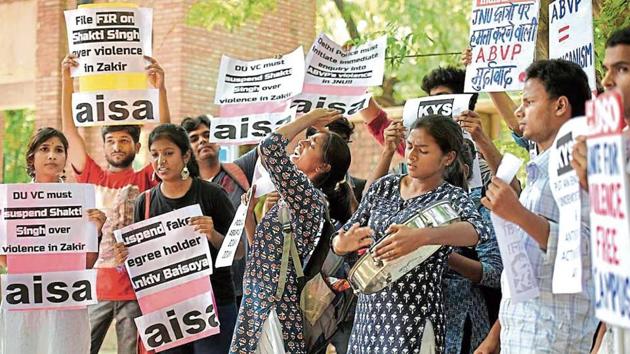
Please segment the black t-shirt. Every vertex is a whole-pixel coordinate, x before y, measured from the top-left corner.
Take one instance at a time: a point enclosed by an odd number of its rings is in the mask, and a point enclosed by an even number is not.
[[[219,234],[226,235],[235,213],[234,207],[222,187],[214,183],[194,178],[191,187],[183,197],[176,199],[171,199],[164,196],[160,189],[160,184],[150,190],[150,218],[159,215],[194,204],[199,204],[204,216],[212,217],[215,229]],[[220,306],[235,302],[234,289],[230,267],[214,268],[211,278],[212,286],[217,303]],[[145,220],[145,194],[141,193],[136,199],[134,213],[134,222]],[[208,242],[212,258],[216,261],[219,250],[213,247],[212,243]]]

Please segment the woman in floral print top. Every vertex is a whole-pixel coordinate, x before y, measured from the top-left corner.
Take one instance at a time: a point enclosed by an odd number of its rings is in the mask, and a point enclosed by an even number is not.
[[[399,279],[380,291],[370,295],[360,294],[349,344],[348,353],[374,354],[379,353],[443,353],[445,329],[444,320],[444,301],[442,293],[442,277],[452,246],[471,246],[487,238],[489,230],[472,201],[464,190],[465,182],[460,153],[463,142],[461,130],[453,120],[447,117],[435,115],[421,118],[413,124],[406,143],[406,153],[409,175],[391,175],[381,178],[372,185],[355,213],[333,240],[333,250],[340,255],[346,255],[350,264],[358,258],[356,251],[369,246],[374,242],[382,241],[375,250],[375,256],[384,261],[394,260],[426,245],[443,245],[433,255]],[[401,224],[407,219],[433,203],[447,199],[460,216],[461,221],[443,227],[412,229]]]
[[[294,354],[306,353],[303,331],[302,316],[300,311],[297,279],[294,267],[290,264],[286,278],[286,284],[281,298],[277,301],[275,296],[278,287],[283,246],[282,224],[279,219],[279,205],[289,209],[291,227],[301,261],[310,254],[318,241],[329,199],[332,207],[336,203],[334,194],[337,186],[342,182],[350,164],[350,150],[341,137],[331,132],[321,132],[299,142],[293,154],[288,157],[286,149],[289,142],[301,132],[311,126],[323,130],[325,125],[341,117],[340,113],[334,110],[317,109],[283,126],[262,141],[259,146],[259,155],[281,197],[280,201],[270,209],[257,226],[250,252],[244,279],[244,293],[230,350],[231,353],[255,353],[260,342],[263,325],[273,310],[277,314],[282,330],[284,352]]]

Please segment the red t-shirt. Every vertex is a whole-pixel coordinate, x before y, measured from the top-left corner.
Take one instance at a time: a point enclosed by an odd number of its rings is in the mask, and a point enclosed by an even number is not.
[[[95,266],[97,270],[97,295],[99,300],[135,300],[136,298],[127,273],[124,266],[117,266],[114,259],[113,247],[115,243],[113,231],[133,223],[133,204],[137,195],[158,184],[158,181],[153,179],[153,169],[150,164],[138,171],[130,169],[118,172],[110,172],[100,167],[91,157],[87,156],[84,170],[80,174],[75,170],[77,181],[81,183],[89,183],[95,185],[96,195],[96,207],[104,211],[108,217],[103,229],[103,235],[99,250],[99,258]]]
[[[379,114],[370,122],[367,125],[368,130],[373,137],[382,145],[384,144],[384,131],[393,121],[387,117],[386,111],[380,110]],[[405,149],[405,143],[404,141],[399,144],[397,148],[397,153],[404,157]]]

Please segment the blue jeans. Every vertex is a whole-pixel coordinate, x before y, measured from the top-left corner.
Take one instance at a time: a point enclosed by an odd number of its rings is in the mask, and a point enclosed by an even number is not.
[[[237,316],[237,309],[235,303],[230,303],[232,304],[217,307],[217,311],[220,323],[220,333],[209,337],[202,338],[190,343],[160,352],[166,354],[224,354],[228,353],[232,338]]]

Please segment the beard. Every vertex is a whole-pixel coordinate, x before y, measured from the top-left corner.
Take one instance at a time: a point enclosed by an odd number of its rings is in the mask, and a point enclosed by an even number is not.
[[[106,159],[109,165],[116,168],[126,168],[130,166],[133,162],[135,158],[135,153],[130,153],[125,156],[125,158],[120,161],[115,161],[108,156],[106,156]]]

